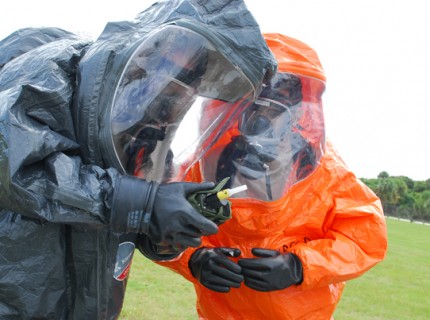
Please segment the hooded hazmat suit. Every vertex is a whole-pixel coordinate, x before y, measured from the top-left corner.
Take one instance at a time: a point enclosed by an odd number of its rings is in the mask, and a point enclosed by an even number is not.
[[[197,309],[200,319],[288,319],[325,320],[330,319],[341,296],[346,281],[360,276],[384,258],[387,247],[386,227],[380,199],[348,169],[329,141],[325,141],[321,98],[325,85],[325,76],[316,53],[305,44],[280,34],[265,34],[266,41],[277,59],[279,81],[272,77],[271,90],[263,91],[256,107],[244,112],[247,120],[254,118],[253,126],[245,125],[239,121],[238,127],[232,129],[229,135],[224,135],[189,173],[188,179],[198,181],[215,175],[220,178],[230,176],[233,187],[245,183],[249,189],[230,198],[232,203],[232,218],[219,227],[219,233],[204,238],[200,249],[189,248],[178,258],[158,263],[179,273],[194,284],[197,296]],[[285,289],[255,290],[242,281],[239,288],[232,286],[225,292],[208,289],[217,287],[209,276],[205,287],[194,276],[192,269],[196,253],[211,248],[235,248],[241,251],[239,258],[231,252],[230,261],[246,258],[256,258],[250,249],[259,248],[275,250],[283,254],[295,253],[301,263],[302,279]],[[268,175],[257,175],[259,157],[253,156],[262,153]],[[199,266],[203,275],[206,267],[211,268],[222,260],[215,259]],[[226,269],[213,267],[214,273],[212,280],[220,277]],[[272,92],[281,93],[282,79],[286,80],[285,94],[282,98]],[[277,142],[281,149],[269,148],[277,135],[282,138]],[[229,156],[225,157],[217,149],[228,150]],[[262,138],[260,132],[271,133]],[[280,282],[280,278],[274,278],[275,285]],[[279,126],[282,121],[290,128]],[[282,159],[277,165],[273,158]],[[259,284],[263,289],[267,283]],[[252,134],[244,135],[252,130]]]
[[[167,258],[151,250],[151,219],[145,220],[151,214],[150,201],[157,197],[161,188],[145,180],[128,177],[114,137],[130,127],[117,120],[124,119],[135,125],[128,115],[151,99],[149,93],[135,90],[134,95],[126,93],[130,84],[155,85],[169,76],[171,86],[190,88],[194,83],[184,84],[185,79],[197,79],[188,75],[180,80],[171,74],[175,68],[175,57],[166,68],[168,52],[175,42],[169,35],[182,35],[178,44],[194,43],[198,54],[204,52],[204,69],[198,70],[205,78],[192,89],[202,95],[208,95],[215,78],[231,67],[229,75],[232,80],[241,79],[250,100],[259,95],[263,81],[270,78],[276,69],[276,62],[267,47],[256,22],[242,1],[211,2],[176,0],[158,2],[129,22],[109,23],[95,43],[58,28],[21,29],[0,42],[0,319],[115,319],[121,310],[127,278],[135,246],[150,258]],[[210,98],[235,98],[218,88]],[[221,66],[219,74],[207,72],[214,66]],[[160,59],[158,48],[168,49]]]

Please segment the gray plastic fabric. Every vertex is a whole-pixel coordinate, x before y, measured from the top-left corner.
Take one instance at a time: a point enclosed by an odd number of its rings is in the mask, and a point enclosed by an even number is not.
[[[72,34],[56,28],[20,30],[0,42],[1,57],[6,61],[0,72],[0,275],[0,319],[95,319],[108,314],[114,315],[115,311],[108,311],[114,303],[110,293],[116,282],[109,281],[119,238],[107,229],[108,215],[105,200],[118,173],[113,169],[104,170],[95,166],[84,166],[78,154],[79,145],[76,140],[71,113],[73,94],[76,89],[76,72],[83,50],[90,44]],[[124,292],[123,282],[116,292]],[[107,280],[99,282],[99,277]]]
[[[57,28],[43,28],[39,29],[31,28],[25,28],[16,31],[1,41],[1,45],[9,49],[0,51],[0,69],[8,62],[26,52],[46,43],[61,39],[71,38],[69,39],[76,39],[76,36],[68,31]]]
[[[110,230],[110,198],[119,175],[117,169],[104,166],[99,145],[99,116],[103,111],[103,94],[114,81],[111,77],[121,67],[115,58],[127,54],[134,42],[161,23],[174,21],[198,28],[209,25],[215,38],[230,44],[224,49],[239,66],[243,65],[256,87],[260,87],[264,78],[276,69],[271,53],[267,48],[256,23],[242,1],[165,1],[156,4],[139,15],[133,22],[110,23],[95,44],[58,28],[23,29],[0,41],[0,308],[0,319],[115,319],[120,312],[124,296],[126,276],[120,281],[114,278],[116,253],[120,243],[135,243],[135,235],[118,234]]]

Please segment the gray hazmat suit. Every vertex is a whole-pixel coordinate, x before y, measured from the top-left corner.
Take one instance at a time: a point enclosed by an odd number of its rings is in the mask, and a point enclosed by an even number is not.
[[[116,193],[121,193],[118,186],[125,175],[114,163],[107,147],[112,140],[103,133],[105,108],[116,77],[131,51],[152,30],[166,24],[176,24],[201,34],[215,43],[220,51],[245,73],[259,93],[262,85],[276,70],[276,64],[261,35],[258,25],[242,1],[184,1],[175,0],[158,2],[138,15],[135,20],[108,24],[98,39],[93,42],[58,28],[21,29],[0,41],[0,319],[114,319],[118,317],[123,301],[128,271],[135,246],[148,257],[155,260],[160,258],[149,249],[151,240],[143,233],[128,232],[128,203],[121,203],[121,196],[114,201]],[[146,181],[131,177],[131,186],[142,186],[142,199],[147,191]]]

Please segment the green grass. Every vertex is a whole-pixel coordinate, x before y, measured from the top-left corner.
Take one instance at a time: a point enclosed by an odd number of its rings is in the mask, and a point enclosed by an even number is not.
[[[195,294],[193,285],[181,276],[166,268],[160,266],[145,258],[137,251],[134,256],[129,280],[127,286],[126,295],[123,310],[119,319],[126,320],[180,320],[197,319],[197,313],[195,309]]]
[[[389,249],[386,259],[362,276],[347,283],[346,289],[335,313],[335,320],[347,319],[352,320],[419,320],[430,319],[430,227],[396,220],[387,219]]]
[[[389,219],[387,219],[389,247],[386,259],[361,277],[348,282],[342,298],[335,313],[335,320],[419,320],[430,319],[430,227]],[[197,319],[197,314],[195,310],[195,293],[191,284],[180,276],[165,268],[159,266],[144,258],[136,251],[128,285],[124,307],[120,319],[125,320],[180,320]]]

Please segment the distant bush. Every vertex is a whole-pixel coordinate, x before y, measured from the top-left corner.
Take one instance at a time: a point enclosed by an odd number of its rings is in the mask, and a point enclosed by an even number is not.
[[[408,219],[412,221],[417,221],[430,222],[430,179],[423,181],[415,181],[405,176],[390,176],[387,172],[383,171],[374,179],[360,178],[364,183],[378,195],[381,200],[384,210],[385,215]]]

